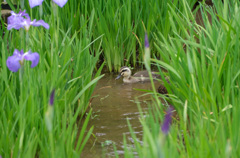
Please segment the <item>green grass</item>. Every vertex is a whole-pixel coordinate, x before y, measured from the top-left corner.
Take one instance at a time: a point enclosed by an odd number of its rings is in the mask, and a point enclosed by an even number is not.
[[[149,109],[148,116],[141,116],[141,122],[143,126],[143,143],[139,143],[131,127],[130,130],[134,139],[134,148],[130,148],[128,143],[124,138],[125,150],[124,157],[134,157],[136,153],[140,157],[239,157],[239,142],[238,133],[240,132],[239,119],[240,112],[238,104],[240,96],[239,89],[240,78],[239,63],[239,15],[240,1],[234,0],[214,1],[214,8],[206,6],[203,1],[198,8],[202,13],[204,26],[199,26],[195,20],[196,11],[191,10],[197,0],[170,0],[166,1],[156,0],[110,1],[112,0],[84,1],[71,0],[61,9],[50,1],[44,0],[42,7],[30,8],[26,0],[23,7],[29,13],[32,19],[42,19],[51,25],[49,30],[39,27],[31,27],[28,34],[23,30],[18,31],[14,30],[9,31],[4,27],[0,31],[0,51],[0,131],[0,156],[5,157],[79,157],[87,140],[91,134],[93,127],[88,131],[86,127],[92,111],[87,107],[97,81],[102,77],[100,74],[104,63],[110,72],[117,71],[122,65],[130,65],[134,66],[149,62],[158,67],[162,76],[169,76],[170,84],[164,83],[169,93],[169,97],[163,96],[177,111],[179,119],[175,119],[168,135],[163,135],[161,131],[161,125],[166,107],[156,100],[158,94],[154,93],[155,99]],[[6,66],[7,57],[12,55],[15,48],[26,51],[31,50],[40,54],[40,61],[37,67],[32,69],[29,62],[25,62],[23,74],[10,72]],[[144,59],[144,35],[146,31],[149,35],[151,58]],[[53,109],[48,105],[50,94],[54,88],[56,91]],[[52,124],[52,130],[48,130],[46,123]],[[207,12],[213,21],[208,22]],[[150,69],[149,65],[145,65],[146,69]],[[167,72],[161,70],[162,66]],[[50,119],[51,110],[53,115]],[[19,8],[13,10],[18,12]],[[96,65],[101,65],[96,69]]]
[[[1,132],[0,141],[0,155],[3,157],[78,157],[91,134],[93,130],[92,126],[89,131],[85,129],[91,115],[91,111],[88,106],[92,94],[97,81],[104,75],[100,75],[102,66],[96,71],[95,68],[101,53],[100,44],[101,46],[102,36],[92,39],[87,38],[91,36],[91,28],[93,24],[90,22],[93,17],[86,18],[82,17],[79,22],[88,24],[81,28],[81,31],[77,30],[73,31],[71,25],[66,29],[59,17],[64,13],[56,5],[49,8],[55,7],[57,16],[51,11],[45,14],[43,20],[50,25],[50,29],[47,30],[41,27],[31,27],[28,33],[22,29],[18,31],[14,30],[7,31],[5,27],[1,31],[1,35],[5,32],[4,38],[0,38],[1,44],[0,48],[1,52],[0,59],[0,100],[1,104],[0,109],[0,128]],[[34,68],[30,68],[30,62],[26,61],[25,62],[22,70],[15,73],[8,70],[6,66],[6,61],[7,57],[12,55],[14,49],[24,49],[24,53],[30,49],[34,52],[38,52],[40,56],[39,64]],[[53,107],[49,106],[50,93],[55,88],[55,101]],[[28,12],[33,18],[40,19],[35,8]],[[47,125],[52,124],[52,129],[48,130]],[[43,5],[43,10],[49,6]],[[48,117],[53,113],[53,119]],[[45,117],[49,120],[45,123]],[[83,114],[88,113],[87,117]],[[98,44],[94,43],[99,40]]]
[[[240,114],[239,103],[239,85],[240,81],[239,74],[239,49],[239,9],[240,5],[239,1],[232,2],[225,0],[224,4],[219,1],[214,1],[214,8],[208,7],[204,5],[200,7],[203,18],[204,26],[199,26],[196,22],[188,4],[183,0],[186,6],[186,10],[176,12],[175,6],[169,4],[170,23],[171,29],[175,33],[167,37],[160,31],[156,32],[152,32],[154,39],[154,46],[162,57],[161,61],[154,58],[150,59],[153,63],[168,70],[166,74],[170,79],[170,85],[166,85],[170,94],[168,100],[170,104],[174,106],[178,114],[179,120],[175,119],[168,135],[163,135],[161,131],[161,125],[164,115],[164,105],[153,102],[150,109],[148,117],[141,117],[144,132],[142,140],[142,145],[135,139],[133,151],[135,151],[139,157],[239,157],[239,139],[238,134],[240,131],[238,120]],[[207,11],[211,17],[212,25],[208,22]],[[129,153],[125,153],[125,157],[135,157],[129,155]]]
[[[91,28],[89,28],[88,40],[92,40],[104,34],[101,49],[104,50],[100,61],[105,61],[110,72],[115,71],[119,71],[120,66],[132,64],[132,66],[141,65],[141,61],[143,60],[144,42],[144,38],[145,31],[152,32],[161,31],[165,37],[172,33],[169,18],[169,12],[168,8],[169,2],[158,0],[159,1],[152,0],[148,1],[142,0],[113,1],[109,0],[92,1],[83,0],[85,1],[74,1],[70,1],[61,9],[60,13],[58,8],[57,11],[59,23],[65,32],[71,27],[70,36],[76,32],[81,32],[83,28],[88,26],[91,22]],[[39,17],[39,12],[40,8],[36,7],[32,9],[29,8],[28,3],[25,3],[25,8],[35,17]],[[43,15],[53,12],[50,2],[44,2],[43,9]],[[178,9],[182,11],[185,9],[184,6],[180,0],[176,0],[171,3],[171,5],[177,5]],[[192,8],[196,1],[188,0]],[[82,17],[88,21],[81,21]],[[93,46],[92,49],[96,49],[96,47]]]

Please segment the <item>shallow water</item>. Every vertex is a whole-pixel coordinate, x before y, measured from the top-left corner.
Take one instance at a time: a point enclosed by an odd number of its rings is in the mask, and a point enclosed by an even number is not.
[[[139,121],[140,114],[136,103],[135,98],[140,96],[145,93],[134,89],[143,89],[152,90],[150,82],[143,83],[127,84],[123,84],[122,78],[118,80],[114,80],[117,75],[110,74],[106,74],[98,83],[96,87],[93,95],[94,97],[91,103],[91,106],[93,110],[93,115],[95,118],[90,120],[88,127],[94,126],[94,130],[93,132],[96,137],[92,136],[85,147],[81,157],[89,158],[108,157],[115,157],[112,142],[116,144],[118,154],[122,157],[124,149],[123,148],[123,134],[125,134],[128,141],[132,143],[132,141],[127,123],[127,118],[129,119],[132,126],[138,138],[141,138],[142,132],[142,127]],[[145,101],[150,99],[150,95],[142,97],[138,99],[141,103],[142,110],[147,111],[147,105]],[[155,82],[156,87],[159,84]]]

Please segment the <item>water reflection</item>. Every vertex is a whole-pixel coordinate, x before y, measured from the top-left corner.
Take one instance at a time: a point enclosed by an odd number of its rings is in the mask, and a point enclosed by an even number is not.
[[[135,132],[139,138],[141,138],[142,128],[139,119],[140,114],[138,110],[137,105],[134,101],[136,97],[140,96],[145,93],[133,89],[143,89],[152,90],[150,82],[146,83],[123,84],[122,80],[115,80],[116,75],[106,74],[98,83],[95,89],[94,94],[95,97],[92,101],[91,105],[93,109],[93,113],[94,119],[90,120],[89,127],[93,125],[94,129],[93,134],[94,132],[95,138],[91,137],[84,150],[81,156],[90,158],[94,157],[115,157],[112,143],[113,141],[116,145],[119,156],[123,156],[123,135],[124,133],[129,141],[133,142],[132,137],[131,139],[130,134],[126,119],[128,118]],[[150,96],[140,97],[140,101],[146,100]],[[147,105],[142,103],[140,104],[143,109],[147,109]]]

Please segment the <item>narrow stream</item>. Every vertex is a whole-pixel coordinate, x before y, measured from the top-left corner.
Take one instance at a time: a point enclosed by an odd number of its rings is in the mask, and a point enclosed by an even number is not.
[[[132,141],[127,123],[127,118],[129,119],[132,126],[137,136],[141,139],[142,132],[142,128],[139,119],[140,116],[137,105],[135,102],[135,98],[140,96],[145,93],[134,89],[143,89],[152,90],[150,82],[143,83],[127,84],[123,84],[122,78],[115,81],[116,75],[110,74],[106,74],[98,83],[93,94],[94,98],[91,103],[91,107],[93,108],[93,114],[94,118],[90,120],[88,127],[94,126],[94,130],[93,132],[96,137],[92,136],[86,145],[82,154],[81,157],[87,158],[110,157],[115,157],[113,146],[111,142],[115,142],[119,156],[122,157],[124,152],[123,145],[123,134],[125,134],[128,141]],[[138,101],[141,101],[141,106],[143,110],[147,111],[147,104],[143,101],[151,98],[149,95],[148,96],[140,97]],[[158,85],[156,82],[156,86]]]

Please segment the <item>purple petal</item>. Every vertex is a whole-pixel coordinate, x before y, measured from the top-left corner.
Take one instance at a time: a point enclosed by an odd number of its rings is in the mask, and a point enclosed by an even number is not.
[[[161,128],[163,133],[166,134],[169,132],[170,127],[172,119],[172,116],[174,109],[172,106],[170,106],[167,111],[167,115],[166,113],[165,118]]]
[[[31,22],[31,25],[34,26],[42,26],[46,28],[47,29],[49,29],[49,25],[42,20],[37,21],[35,20]]]
[[[13,72],[17,72],[20,67],[21,67],[20,62],[21,59],[22,61],[22,58],[19,51],[15,49],[13,56],[8,57],[7,62],[6,60],[6,64],[9,70]]]
[[[53,0],[55,4],[56,3],[58,6],[62,7],[66,4],[68,0]]]
[[[24,17],[29,17],[29,16],[26,12],[26,10],[22,11],[18,11],[20,12],[18,14],[13,11],[11,11],[11,16],[14,17],[21,17],[26,16]]]
[[[7,29],[9,30],[13,28],[18,30],[19,29],[23,27],[22,23],[25,19],[22,17],[21,17],[12,16],[8,17],[8,25]]]
[[[28,52],[24,54],[24,59],[27,60],[31,61],[32,62],[31,67],[32,68],[36,66],[37,66],[37,65],[39,62],[39,54],[35,52],[33,53],[31,53],[31,51]]]
[[[9,30],[13,28],[18,30],[19,29],[24,27],[24,23],[26,20],[24,17],[24,16],[28,19],[30,19],[29,15],[27,14],[25,10],[24,11],[20,11],[17,15],[16,13],[12,11],[11,13],[12,15],[8,17],[8,25],[7,29]]]
[[[148,37],[147,33],[145,33],[145,47],[148,48],[149,48],[149,44]]]
[[[28,19],[24,19],[21,24],[26,30],[30,30],[29,29],[31,25],[31,23],[32,23],[30,18],[26,18]]]
[[[50,96],[49,105],[52,106],[54,102],[55,89],[53,89]]]
[[[22,57],[23,58],[24,53],[22,49],[19,53]],[[16,48],[15,50],[17,50]]]
[[[20,11],[18,14],[18,15],[23,17],[24,16],[27,18],[29,18],[29,14],[25,12],[27,11],[25,9],[24,11]]]
[[[32,9],[34,7],[42,4],[43,0],[29,0],[29,4]]]
[[[7,29],[9,30],[13,28],[19,30],[21,28],[25,28],[26,30],[30,30],[29,29],[31,25],[36,26],[42,26],[46,28],[47,29],[49,29],[49,25],[42,20],[36,21],[36,20],[35,18],[32,22],[28,14],[24,12],[26,11],[24,10],[25,11],[21,11],[17,14],[12,11],[11,14],[12,14],[8,19],[8,25]],[[31,1],[35,3],[37,1]],[[32,2],[30,1],[29,1],[30,3]]]
[[[21,23],[17,23],[13,24],[8,24],[7,29],[10,30],[14,28],[14,29],[19,30],[21,28],[23,28],[23,24],[22,26]]]
[[[23,50],[19,51],[18,49],[15,49],[13,53],[13,56],[19,56],[23,55]]]

